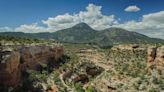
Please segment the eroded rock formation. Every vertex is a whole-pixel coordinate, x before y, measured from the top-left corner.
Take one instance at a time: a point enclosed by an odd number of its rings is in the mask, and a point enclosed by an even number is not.
[[[147,66],[149,70],[149,71],[153,69],[164,70],[164,66],[163,68],[164,64],[164,46],[160,46],[162,47],[149,47],[147,51],[148,56],[147,59]]]
[[[58,46],[51,47],[49,46],[34,46],[30,47],[25,47],[20,49],[21,58],[20,62],[21,61],[23,68],[34,69],[36,70],[40,64],[46,64],[49,62],[47,61],[52,61],[56,60],[63,55],[63,51],[64,52],[62,47]]]
[[[21,84],[21,73],[26,69],[33,69],[33,70],[37,69],[40,64],[48,64],[48,62],[54,62],[59,59],[63,55],[64,51],[62,46],[38,46],[24,47],[24,46],[20,48],[15,50],[16,51],[10,51],[2,49],[1,48],[0,55],[0,60],[1,58],[0,67],[0,86],[3,87],[15,87]],[[56,92],[54,91],[51,92]],[[53,90],[53,88],[51,89]]]
[[[0,85],[4,86],[5,85],[10,86],[17,85],[20,81],[20,75],[19,64],[20,56],[19,52],[14,52],[2,51],[4,52],[0,52],[1,56],[0,71]]]

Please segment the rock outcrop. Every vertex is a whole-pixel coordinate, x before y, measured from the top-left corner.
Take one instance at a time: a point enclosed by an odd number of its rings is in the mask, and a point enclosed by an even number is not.
[[[149,47],[147,51],[148,56],[147,59],[147,67],[149,71],[153,69],[164,70],[164,66],[163,68],[164,64],[164,46],[160,46],[162,47]]]
[[[22,68],[34,69],[36,70],[38,68],[40,64],[46,64],[50,61],[54,61],[61,57],[62,56],[64,51],[63,52],[63,47],[59,46],[53,46],[55,47],[47,46],[32,46],[30,47],[25,47],[20,49],[21,59],[20,61],[24,64],[22,64],[23,67]]]
[[[50,90],[46,91],[47,92],[59,92],[57,87],[56,86],[55,84],[54,86],[52,86]]]
[[[54,62],[58,60],[63,55],[64,51],[62,46],[58,46],[54,45],[56,46],[32,46],[28,47],[22,46],[21,48],[17,49],[14,51],[10,51],[2,49],[1,48],[0,55],[0,86],[3,87],[15,87],[21,84],[21,74],[25,69],[29,69],[36,70],[40,64],[48,64],[48,62]],[[53,92],[55,92],[54,90]]]
[[[85,74],[80,74],[72,80],[74,80],[74,82],[80,82],[84,84],[90,81],[89,80],[89,79],[87,75]]]
[[[86,71],[87,74],[92,76],[93,77],[100,74],[103,70],[102,68],[96,67],[88,67],[87,66]]]
[[[141,45],[137,44],[119,44],[121,45],[116,45],[112,47],[112,50],[143,50],[145,48]]]
[[[17,85],[20,81],[20,75],[19,64],[20,56],[19,52],[14,52],[2,51],[4,52],[0,52],[1,56],[0,54],[1,58],[0,69],[0,85],[5,86],[3,85],[10,86]]]

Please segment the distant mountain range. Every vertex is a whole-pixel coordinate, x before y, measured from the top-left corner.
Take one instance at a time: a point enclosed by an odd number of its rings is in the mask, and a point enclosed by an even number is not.
[[[46,39],[54,39],[61,42],[74,43],[83,43],[96,44],[100,46],[109,46],[114,44],[127,43],[152,43],[152,44],[156,43],[160,43],[164,44],[164,40],[155,38],[151,38],[147,36],[140,34],[136,32],[128,31],[124,29],[120,28],[109,28],[104,30],[98,31],[93,29],[85,23],[80,23],[70,28],[65,29],[50,33],[49,32],[39,33],[32,33],[14,32],[4,32],[0,33],[0,36],[11,36],[18,37],[29,38]]]

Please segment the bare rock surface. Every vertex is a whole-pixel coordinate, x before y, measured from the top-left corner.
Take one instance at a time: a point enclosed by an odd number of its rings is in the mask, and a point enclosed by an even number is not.
[[[20,49],[21,57],[21,62],[23,62],[23,67],[31,69],[37,69],[38,65],[42,63],[42,64],[46,64],[49,62],[47,61],[52,61],[56,60],[62,56],[64,51],[63,52],[63,48],[61,47],[56,46],[52,47],[48,46],[33,46],[31,47],[25,47]]]
[[[24,69],[33,69],[33,70],[37,69],[40,64],[48,64],[48,62],[55,62],[55,60],[58,60],[63,55],[64,51],[62,46],[58,46],[54,45],[55,46],[31,46],[29,47],[23,46],[20,48],[16,50],[9,50],[4,48],[0,50],[0,84],[1,88],[2,86],[9,87],[14,87],[20,85],[22,80],[21,81],[22,77],[21,74]],[[52,87],[52,90],[54,91],[48,91],[51,92],[56,92],[54,87]],[[10,48],[12,48],[11,46]]]
[[[164,46],[160,46],[162,47],[149,47],[147,51],[147,55],[148,53],[147,58],[147,66],[149,70],[151,70],[155,68],[156,69],[160,70],[164,70],[163,65],[164,67]]]
[[[0,67],[0,85],[9,85],[7,86],[17,85],[20,81],[20,75],[19,64],[20,56],[19,52],[7,52],[3,51],[2,53],[1,51],[1,58],[4,60],[1,60]]]

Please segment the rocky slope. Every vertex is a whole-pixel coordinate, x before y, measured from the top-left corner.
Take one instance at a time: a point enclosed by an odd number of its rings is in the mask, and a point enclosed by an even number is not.
[[[82,48],[75,52],[78,57],[77,64],[71,67],[66,67],[66,71],[67,70],[73,71],[71,72],[68,71],[63,73],[68,75],[67,76],[63,76],[64,79],[60,79],[63,80],[63,84],[68,88],[72,90],[75,90],[75,92],[84,92],[90,90],[89,92],[163,92],[164,88],[163,83],[164,85],[164,70],[163,72],[164,61],[163,54],[164,56],[163,50],[163,46],[155,46],[147,45],[127,44],[123,44],[121,45],[113,46],[113,48],[111,49],[103,49],[105,50],[92,48],[90,49],[86,49]],[[99,73],[95,70],[99,69],[99,68],[104,70]],[[93,73],[94,77],[90,77]],[[87,66],[91,66],[88,69]],[[82,74],[84,75],[79,75]],[[75,83],[74,81],[75,78]]]

